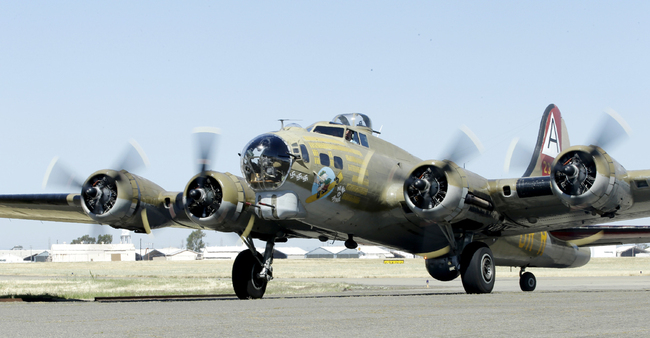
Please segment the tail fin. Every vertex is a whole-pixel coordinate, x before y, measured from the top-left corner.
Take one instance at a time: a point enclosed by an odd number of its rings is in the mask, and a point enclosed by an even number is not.
[[[529,166],[522,177],[539,176],[549,176],[552,162],[559,153],[564,149],[570,147],[569,135],[563,119],[557,106],[550,104],[546,109],[543,114],[540,125],[537,142]]]

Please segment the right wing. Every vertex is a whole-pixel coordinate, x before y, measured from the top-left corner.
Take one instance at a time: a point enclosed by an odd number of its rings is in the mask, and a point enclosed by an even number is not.
[[[646,243],[650,243],[650,226],[638,226],[612,225],[608,226],[600,225],[595,226],[586,226],[550,232],[554,237],[574,244],[578,246],[592,246]]]

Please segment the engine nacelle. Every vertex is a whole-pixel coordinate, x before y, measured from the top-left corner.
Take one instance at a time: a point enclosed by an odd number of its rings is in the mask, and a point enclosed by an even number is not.
[[[186,186],[183,195],[183,202],[187,216],[195,223],[208,228],[219,230],[224,223],[237,220],[247,202],[253,204],[255,201],[255,194],[244,181],[229,173],[224,173],[209,171],[201,174],[198,174],[191,179]]]
[[[404,195],[407,206],[418,216],[425,221],[438,223],[440,222],[453,223],[468,219],[478,221],[477,225],[489,223],[492,218],[493,205],[487,198],[488,181],[482,177],[459,167],[454,162],[430,160],[419,164],[412,170],[404,184]]]
[[[141,231],[142,223],[134,220],[137,212],[146,201],[154,202],[164,190],[157,185],[145,179],[125,171],[101,170],[92,174],[83,184],[81,194],[81,207],[87,215],[98,223],[110,225],[117,228],[124,228]]]
[[[630,208],[633,202],[630,186],[624,179],[627,174],[626,170],[602,149],[595,146],[575,146],[567,149],[555,158],[551,168],[551,182],[553,193],[568,206],[582,208],[591,208],[605,215],[609,214],[613,216],[613,212]]]

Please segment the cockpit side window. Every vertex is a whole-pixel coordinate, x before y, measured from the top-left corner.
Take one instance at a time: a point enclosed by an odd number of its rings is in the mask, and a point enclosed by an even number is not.
[[[316,126],[313,130],[313,132],[332,136],[337,137],[343,137],[344,135],[344,128],[327,126],[321,126],[323,125],[319,126]]]
[[[367,136],[365,134],[361,133],[359,133],[360,139],[360,144],[365,147],[369,147],[368,142]]]
[[[349,129],[346,132],[345,136],[345,140],[355,144],[360,144],[359,139],[358,133],[356,131]]]
[[[302,158],[305,163],[309,163],[310,161],[310,159],[309,154],[305,145],[303,144],[301,144],[300,147]]]

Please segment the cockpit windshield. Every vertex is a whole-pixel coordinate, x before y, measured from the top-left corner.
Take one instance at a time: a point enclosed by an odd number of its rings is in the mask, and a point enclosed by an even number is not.
[[[344,135],[344,128],[340,127],[328,126],[324,126],[320,125],[322,126],[316,126],[313,130],[313,132],[332,136],[342,138]]]
[[[332,121],[333,123],[340,124],[348,126],[357,126],[366,127],[372,130],[372,126],[370,118],[364,114],[356,113],[345,114],[337,115]]]
[[[290,155],[289,148],[281,138],[272,134],[264,134],[252,140],[244,149],[241,159],[241,167],[243,175],[253,190],[274,190],[280,187],[286,179],[289,173],[292,163],[292,159]]]

